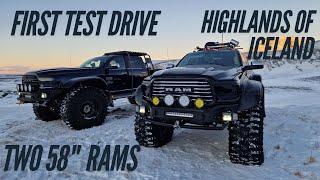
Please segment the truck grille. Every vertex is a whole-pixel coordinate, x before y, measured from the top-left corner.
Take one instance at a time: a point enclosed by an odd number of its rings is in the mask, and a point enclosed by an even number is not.
[[[170,94],[174,96],[176,98],[180,97],[182,95],[186,95],[193,101],[197,99],[198,98],[200,98],[207,102],[214,102],[213,89],[209,83],[206,79],[200,79],[196,78],[188,79],[179,79],[173,78],[171,79],[156,79],[153,81],[152,88],[152,94],[150,95],[160,97],[158,98],[163,99],[165,95]]]
[[[32,75],[24,75],[22,78],[22,83],[38,83],[38,80],[36,76]]]
[[[38,90],[39,88],[39,82],[36,76],[32,75],[24,75],[22,78],[22,84],[18,84],[17,87],[17,91],[20,92],[33,92]]]

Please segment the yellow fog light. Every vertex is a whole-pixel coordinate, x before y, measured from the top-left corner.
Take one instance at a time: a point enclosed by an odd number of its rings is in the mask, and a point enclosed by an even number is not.
[[[198,98],[197,98],[194,103],[196,107],[200,109],[201,108],[204,106],[204,101],[202,99]]]
[[[159,105],[160,101],[159,98],[155,96],[155,97],[152,98],[152,102],[155,106]]]

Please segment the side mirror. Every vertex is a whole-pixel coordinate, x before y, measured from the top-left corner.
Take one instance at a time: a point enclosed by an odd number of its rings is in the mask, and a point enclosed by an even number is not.
[[[165,69],[169,69],[174,67],[174,64],[170,63],[168,63],[165,68]]]
[[[247,65],[243,67],[242,66],[242,71],[252,70],[257,69],[263,69],[264,67],[264,65],[260,64],[262,65]]]

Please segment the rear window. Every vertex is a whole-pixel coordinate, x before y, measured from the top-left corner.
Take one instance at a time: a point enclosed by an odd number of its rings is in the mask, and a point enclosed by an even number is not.
[[[142,58],[138,56],[130,56],[129,61],[129,66],[132,68],[141,68],[145,69],[146,67],[146,66]]]

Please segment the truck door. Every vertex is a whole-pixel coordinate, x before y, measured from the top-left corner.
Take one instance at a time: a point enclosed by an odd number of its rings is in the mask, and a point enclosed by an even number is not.
[[[137,56],[131,56],[127,59],[129,67],[128,70],[129,75],[132,75],[132,80],[131,84],[134,90],[135,89],[142,83],[142,82],[144,78],[148,76],[148,70],[145,63],[144,62],[142,58],[143,57]]]
[[[106,77],[107,83],[108,81],[110,85],[109,87],[112,93],[115,94],[119,94],[129,92],[131,91],[131,89],[129,85],[129,83],[131,79],[129,76],[126,66],[125,60],[124,60],[123,56],[114,56],[108,61],[106,66],[107,70]]]

